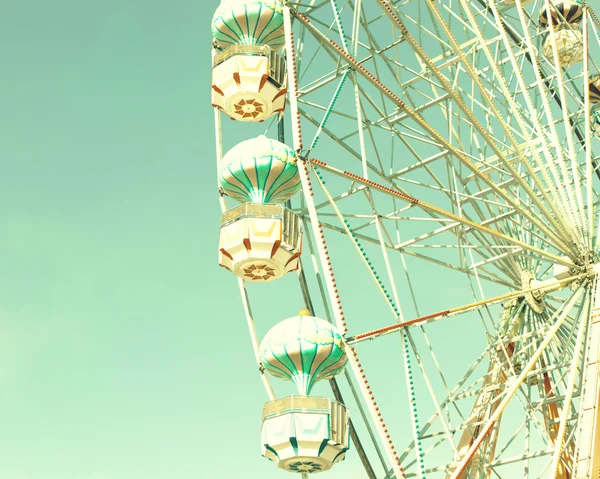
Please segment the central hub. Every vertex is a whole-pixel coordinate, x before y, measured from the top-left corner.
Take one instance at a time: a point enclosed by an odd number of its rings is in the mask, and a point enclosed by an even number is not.
[[[542,313],[545,307],[544,300],[545,292],[539,291],[531,291],[524,294],[524,297],[529,306],[537,313]],[[540,282],[536,280],[534,274],[530,271],[524,269],[521,273],[521,288],[525,290],[526,289],[530,289],[536,287]]]

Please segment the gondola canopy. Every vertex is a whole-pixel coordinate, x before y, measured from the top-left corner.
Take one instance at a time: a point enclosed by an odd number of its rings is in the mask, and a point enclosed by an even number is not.
[[[222,47],[239,44],[244,45],[267,45],[273,48],[280,48],[285,45],[283,18],[283,6],[280,1],[272,0],[222,0],[220,5],[214,15],[212,22],[212,30],[214,38],[218,45]]]
[[[308,395],[316,382],[333,377],[342,371],[347,361],[347,357],[344,348],[342,337],[335,327],[326,321],[309,315],[304,309],[299,315],[280,322],[267,333],[260,346],[261,362],[265,369],[274,376],[293,381],[297,385],[299,395]]]
[[[285,144],[262,135],[256,138],[244,141],[238,144],[223,157],[220,175],[220,185],[228,196],[242,202],[262,203],[281,202],[291,198],[301,187],[300,179],[293,150]]]
[[[550,13],[553,24],[555,26],[562,24],[576,25],[580,24],[583,18],[583,12],[584,4],[579,0],[560,0],[551,2]],[[539,19],[539,26],[543,28],[547,27],[549,23],[548,18],[548,10],[544,4],[540,10]]]

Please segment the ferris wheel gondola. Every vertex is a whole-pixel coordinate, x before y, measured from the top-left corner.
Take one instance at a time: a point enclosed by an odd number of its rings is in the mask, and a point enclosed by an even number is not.
[[[284,44],[284,35],[282,5],[279,1],[233,0],[224,0],[213,17],[212,28],[215,43],[221,50],[214,57],[212,95],[212,104],[226,113],[233,119],[242,121],[261,122],[273,115],[284,110],[287,84],[285,61],[278,51]]]

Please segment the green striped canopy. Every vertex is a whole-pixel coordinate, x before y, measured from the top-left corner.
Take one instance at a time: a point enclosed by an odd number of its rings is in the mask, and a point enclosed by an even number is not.
[[[281,1],[271,0],[222,0],[212,20],[212,32],[217,43],[224,47],[234,44],[255,45],[268,45],[273,48],[281,48],[285,43],[283,20],[283,7]]]
[[[281,202],[291,198],[301,188],[300,179],[293,150],[281,142],[269,139],[265,135],[239,143],[223,157],[220,175],[220,185],[228,195],[239,201],[257,203]]]
[[[589,98],[592,103],[600,103],[600,73],[592,73],[589,78]]]
[[[581,0],[556,0],[551,2],[551,9],[550,9],[553,25],[558,25],[564,22],[571,25],[576,25],[582,22],[583,17],[584,5]],[[548,11],[544,2],[543,1],[539,17],[539,25],[544,28],[548,26]]]
[[[590,124],[592,132],[595,136],[600,137],[600,107],[599,107],[592,110]]]
[[[316,382],[323,379],[328,379],[336,375],[344,369],[347,359],[341,336],[334,326],[324,320],[310,316],[297,316],[280,322],[267,333],[260,346],[261,364],[274,376],[294,381],[300,395],[308,395]]]

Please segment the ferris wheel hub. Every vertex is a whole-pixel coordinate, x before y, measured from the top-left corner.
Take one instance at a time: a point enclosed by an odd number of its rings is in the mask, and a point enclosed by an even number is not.
[[[537,313],[543,313],[545,306],[544,299],[545,293],[541,290],[536,290],[525,293],[524,297],[529,306]],[[530,289],[542,284],[535,277],[535,275],[530,271],[524,269],[521,273],[521,285],[522,289]]]

